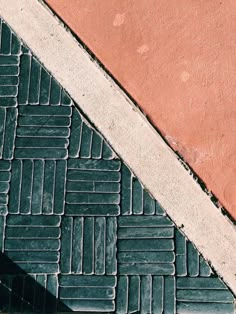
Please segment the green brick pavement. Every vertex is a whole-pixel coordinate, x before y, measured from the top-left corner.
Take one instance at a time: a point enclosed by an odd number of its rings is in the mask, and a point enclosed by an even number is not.
[[[132,313],[233,313],[233,305],[234,299],[231,293],[193,246],[176,227],[156,200],[148,193],[130,170],[115,154],[101,135],[86,120],[63,89],[21,42],[5,23],[1,21],[0,68],[0,267],[0,309],[3,313],[32,311],[42,313],[61,311]]]

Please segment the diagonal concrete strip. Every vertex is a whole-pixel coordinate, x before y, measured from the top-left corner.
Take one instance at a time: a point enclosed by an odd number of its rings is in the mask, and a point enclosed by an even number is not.
[[[166,210],[169,215],[195,245],[203,255],[213,266],[218,273],[236,294],[236,236],[235,227],[214,205],[207,196],[180,163],[174,154],[140,112],[124,94],[119,88],[90,57],[87,53],[44,5],[34,0],[0,0],[0,14],[31,49],[46,67],[69,93],[84,112],[107,139],[112,146],[140,179],[144,185]]]

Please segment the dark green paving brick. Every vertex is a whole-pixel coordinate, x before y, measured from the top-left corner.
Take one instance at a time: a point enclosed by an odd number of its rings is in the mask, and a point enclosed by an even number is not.
[[[1,97],[15,97],[17,94],[17,87],[15,86],[0,86],[0,93]]]
[[[61,273],[70,273],[71,271],[71,265],[72,255],[71,257],[72,249],[72,231],[73,221],[72,217],[63,217],[62,220],[61,230],[62,230],[61,250],[60,267]]]
[[[148,274],[155,275],[173,275],[175,274],[175,270],[174,265],[169,263],[167,264],[161,263],[157,263],[155,260],[155,263],[148,264],[147,262],[143,263],[120,263],[118,266],[118,270],[119,274],[140,275],[150,275]]]
[[[130,216],[126,217],[119,217],[118,220],[118,225],[121,227],[136,227],[136,228],[148,226],[153,227],[160,227],[173,226],[173,224],[170,220],[170,219],[166,217],[154,216],[150,217],[144,216],[140,217],[136,216]]]
[[[61,93],[61,89],[59,85],[56,81],[56,80],[52,78],[51,80],[50,93],[50,101],[49,101],[51,105],[59,105],[60,103]]]
[[[7,227],[5,231],[6,233],[6,238],[14,238],[33,239],[59,239],[60,237],[60,229],[58,228],[44,227],[32,227],[26,226],[24,227]]]
[[[29,93],[28,100],[29,104],[35,104],[39,103],[39,93],[40,83],[41,71],[41,67],[37,60],[33,57],[31,61],[31,71],[30,76]]]
[[[116,312],[120,314],[127,313],[128,307],[128,277],[126,276],[119,276],[118,278],[116,296]]]
[[[116,171],[119,171],[121,166],[121,162],[118,160],[113,160],[109,161],[105,160],[99,160],[85,159],[69,159],[68,162],[68,168],[72,169],[91,170],[91,171],[96,170]]]
[[[73,231],[72,250],[73,254],[72,255],[72,272],[75,273],[81,274],[82,273],[82,269],[83,249],[83,239],[84,219],[79,217],[75,217],[73,223]]]
[[[19,67],[16,65],[9,65],[11,66],[5,65],[7,66],[0,66],[0,75],[3,76],[15,76],[19,74]]]
[[[6,56],[0,55],[0,66],[5,65],[17,65],[19,62],[19,60],[17,56]]]
[[[186,255],[176,255],[176,259],[175,263],[176,269],[176,274],[179,276],[186,276],[187,274],[187,262]]]
[[[115,182],[94,182],[94,188],[95,192],[99,192],[110,193],[119,193],[120,191],[120,184]]]
[[[29,115],[25,116],[19,116],[19,126],[34,126],[53,127],[62,127],[69,126],[70,124],[70,119],[69,117],[49,116],[34,116]]]
[[[170,314],[175,313],[176,303],[176,285],[175,278],[176,277],[172,276],[173,277],[167,276],[164,281],[164,307],[165,313]]]
[[[117,268],[116,253],[117,249],[116,249],[117,229],[117,222],[115,217],[108,217],[106,221],[107,221],[106,230],[106,274],[112,275],[117,273]]]
[[[0,215],[6,215],[8,211],[8,201],[9,197],[8,195],[10,184],[11,173],[10,172],[11,166],[11,162],[9,161],[4,160],[0,160]]]
[[[18,85],[19,80],[17,76],[0,76],[0,86],[5,86]]]
[[[5,122],[6,116],[6,109],[0,107],[0,158],[2,158],[3,151],[4,139]]]
[[[44,184],[43,195],[42,212],[45,214],[52,214],[53,212],[53,206],[54,192],[55,176],[56,166],[56,162],[52,160],[53,161],[47,161],[45,162],[44,175]]]
[[[205,260],[201,257],[200,258],[200,276],[205,277],[209,277],[212,273],[211,269]]]
[[[84,274],[93,274],[94,272],[94,218],[92,218],[88,217],[90,218],[85,218],[84,223],[84,236],[83,245],[85,249],[83,255],[83,266],[84,264],[83,270]]]
[[[29,89],[30,81],[31,60],[31,56],[30,55],[23,54],[20,58],[20,74],[19,78],[20,80],[19,84],[18,99],[19,104],[27,104],[28,102]]]
[[[153,276],[152,283],[152,309],[153,313],[157,314],[159,313],[163,313],[164,307],[163,300],[164,302],[164,277],[162,276]]]
[[[74,107],[73,107],[72,111],[71,130],[70,140],[69,151],[69,157],[78,157],[80,149],[81,144],[82,126],[83,123],[82,122],[81,116],[78,110]]]
[[[196,314],[213,314],[211,313],[218,314],[233,314],[234,312],[234,304],[229,304],[221,303],[215,302],[217,303],[209,302],[204,303],[202,302],[177,302],[176,308],[177,314],[187,314],[191,313]]]
[[[95,159],[100,159],[102,155],[103,140],[101,136],[96,132],[94,130],[93,135],[92,144],[91,153],[91,157]]]
[[[186,290],[182,289],[181,290],[177,290],[177,300],[179,301],[192,302],[213,302],[232,303],[234,300],[233,295],[226,290],[209,290],[211,289],[205,290],[204,289],[198,290],[190,289]]]
[[[120,202],[120,197],[118,194],[106,193],[98,193],[100,194],[94,193],[95,194],[87,193],[67,193],[66,202],[69,204],[119,204]]]
[[[10,160],[13,158],[14,148],[15,134],[16,130],[17,116],[17,109],[13,108],[8,108],[6,112],[5,132],[4,137],[4,145],[2,157],[4,159]]]
[[[187,253],[187,245],[186,238],[184,236],[179,230],[175,229],[175,250],[177,255],[186,255]]]
[[[132,206],[133,214],[135,215],[139,215],[143,214],[143,189],[141,183],[136,179],[138,178],[133,178],[132,198]]]
[[[23,164],[21,160],[13,160],[12,165],[12,173],[11,184],[9,202],[9,213],[15,214],[20,212],[20,204],[21,200],[20,198],[21,194],[21,190],[22,174]]]
[[[6,194],[0,194],[0,208],[1,206],[2,205],[7,205],[8,197]]]
[[[17,106],[17,102],[16,98],[11,98],[11,97],[9,98],[0,98],[0,106],[3,107],[15,107]]]
[[[144,313],[151,314],[152,312],[152,277],[150,276],[141,276],[140,293],[140,313]]]
[[[38,263],[44,261],[42,262],[54,263],[58,263],[59,261],[59,252],[57,251],[7,251],[6,254],[11,260],[17,263],[22,263],[20,262],[29,263]]]
[[[32,116],[56,116],[58,117],[63,116],[71,117],[71,108],[69,107],[61,107],[59,108],[51,106],[44,107],[40,106],[19,106],[19,114],[21,115],[33,117]]]
[[[60,292],[60,298],[63,299],[69,299],[67,298],[75,299],[79,299],[77,298],[84,299],[105,299],[109,300],[110,299],[114,299],[114,292],[112,288],[83,287],[75,287],[77,288],[71,287],[61,287]]]
[[[154,252],[130,251],[127,251],[123,252],[118,252],[117,259],[119,263],[173,263],[175,259],[175,257],[174,252]]]
[[[64,203],[65,195],[66,175],[67,165],[66,161],[60,160],[56,162],[56,169],[55,180],[54,199],[54,214],[63,214],[64,212]]]
[[[50,313],[51,312],[56,312],[57,306],[58,288],[58,275],[53,275],[53,274],[47,276],[46,288],[49,293],[46,293],[45,306],[46,311]]]
[[[14,55],[19,55],[21,52],[21,45],[20,41],[16,36],[16,35],[12,33],[12,37],[11,41],[12,39],[11,46],[11,54]]]
[[[4,241],[5,235],[4,237],[5,232],[5,228],[6,220],[5,216],[0,215],[0,252],[3,252],[4,248]]]
[[[45,309],[45,297],[46,279],[46,275],[37,275],[36,280],[37,283],[35,289],[35,297],[34,302],[35,306],[38,310],[39,311],[43,312]]]
[[[119,215],[120,211],[119,205],[113,204],[108,204],[110,205],[104,204],[77,204],[66,204],[65,207],[65,214],[71,216],[115,216]]]
[[[118,238],[121,239],[128,239],[139,238],[143,239],[144,238],[173,238],[174,229],[172,228],[163,228],[143,227],[138,229],[134,228],[123,227],[118,230]]]
[[[56,148],[58,149],[52,148],[48,148],[44,150],[41,149],[43,148],[16,148],[15,151],[15,157],[18,159],[23,159],[34,158],[39,159],[43,158],[48,159],[55,159],[53,158],[60,159],[66,159],[67,157],[67,149],[61,148]]]
[[[156,201],[155,201],[156,215],[165,215],[165,212],[161,205]]]
[[[50,92],[51,78],[47,71],[43,68],[41,68],[40,86],[39,97],[39,101],[41,105],[48,105],[49,103],[50,96]]]
[[[129,169],[126,165],[122,164],[121,173],[122,173],[121,186],[121,214],[124,215],[130,215],[132,212],[131,201],[132,203],[132,175]]]
[[[122,251],[144,251],[142,252],[149,251],[172,251],[174,248],[173,241],[168,239],[169,240],[163,239],[134,239],[136,240],[130,239],[126,239],[128,240],[119,240],[119,250]]]
[[[9,182],[10,180],[11,175],[9,171],[1,171],[0,169],[0,180],[2,181]]]
[[[188,258],[187,263],[188,275],[192,277],[198,276],[199,272],[199,255],[197,251],[192,244],[193,243],[188,242],[187,245],[187,252]]]
[[[0,93],[1,97],[15,97],[17,94],[17,87],[15,86],[0,86]]]
[[[114,156],[114,154],[110,146],[104,141],[103,142],[102,157],[103,159],[108,160],[112,159]]]
[[[68,287],[66,286],[75,287],[91,287],[89,286],[98,287],[116,287],[116,280],[117,282],[116,276],[108,276],[106,275],[102,276],[96,275],[98,276],[91,276],[71,275],[60,275],[59,280],[60,287],[61,286],[63,286]]]
[[[12,36],[10,28],[4,23],[2,23],[1,28],[1,41],[0,50],[0,54],[6,54],[6,55],[10,54],[11,50],[11,36]]]
[[[93,171],[79,170],[75,170],[69,169],[68,172],[68,180],[73,181],[90,181],[99,182],[103,181],[108,182],[119,182],[120,180],[120,173],[115,171]]]
[[[25,126],[19,127],[18,125],[17,130],[17,136],[25,138],[34,136],[37,137],[43,137],[50,138],[54,140],[56,138],[68,138],[69,136],[69,128],[65,127],[59,127],[61,128],[53,127],[49,127],[39,126],[35,127]],[[37,139],[38,138],[35,138],[35,142]]]
[[[42,160],[35,160],[34,163],[33,175],[32,190],[31,212],[33,214],[41,214],[42,212],[43,192],[44,172],[44,168],[45,162]]]
[[[33,164],[32,160],[25,160],[23,163],[22,176],[21,187],[20,208],[20,213],[25,214],[29,214],[31,211],[31,201],[32,191],[33,171]]]
[[[185,278],[177,278],[177,288],[180,289],[218,289],[222,290],[223,289],[227,289],[223,282],[218,278],[214,277],[210,278],[203,278],[199,277],[195,278],[187,277],[183,277]]]
[[[70,98],[66,92],[64,92],[66,91],[62,89],[61,94],[61,104],[65,106],[69,106],[73,103],[72,102]]]
[[[103,217],[98,217],[96,218],[95,219],[95,228],[94,232],[95,238],[95,274],[100,275],[106,274],[105,273],[105,267],[106,263],[105,258],[106,238],[106,219]]]
[[[40,250],[45,251],[49,250],[55,251],[53,250],[58,250],[60,246],[59,247],[60,244],[58,240],[45,239],[44,241],[33,239],[35,240],[27,239],[22,240],[18,238],[17,240],[10,239],[6,239],[5,242],[5,250],[14,251],[29,250]]]
[[[128,295],[128,312],[130,313],[134,313],[139,311],[140,309],[140,276],[129,276],[129,280]]]
[[[8,215],[7,220],[7,225],[10,226],[26,226],[31,225],[36,227],[39,226],[57,227],[60,225],[61,221],[61,218],[62,217],[53,215],[53,216],[42,215],[38,216],[26,215]]]
[[[82,130],[81,141],[80,154],[79,154],[81,158],[91,158],[91,152],[92,140],[93,132],[91,128],[85,123],[83,121]]]

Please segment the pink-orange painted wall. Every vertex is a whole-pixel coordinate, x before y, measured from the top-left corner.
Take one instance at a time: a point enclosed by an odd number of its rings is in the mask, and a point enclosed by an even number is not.
[[[48,3],[86,44],[136,100],[140,106],[174,149],[179,151],[208,187],[216,195],[232,216],[236,219],[236,166],[235,162],[236,150],[236,0],[230,0],[98,0],[47,0]]]

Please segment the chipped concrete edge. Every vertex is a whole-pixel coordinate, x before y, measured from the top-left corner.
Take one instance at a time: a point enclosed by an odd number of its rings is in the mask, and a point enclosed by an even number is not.
[[[177,226],[182,230],[228,285],[236,295],[236,236],[235,227],[211,201],[192,177],[183,167],[177,157],[138,109],[119,87],[88,54],[83,48],[43,4],[34,0],[0,0],[0,14],[52,74],[67,91],[85,114],[105,137],[113,148],[131,169],[149,191],[160,203]]]

